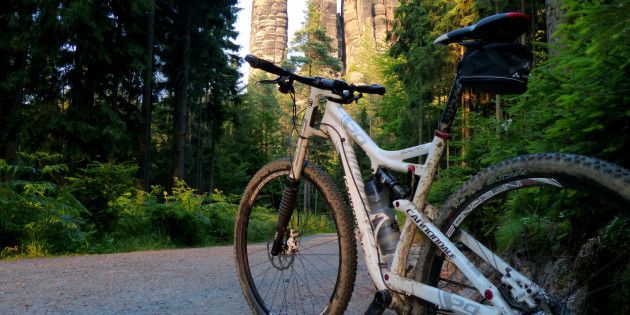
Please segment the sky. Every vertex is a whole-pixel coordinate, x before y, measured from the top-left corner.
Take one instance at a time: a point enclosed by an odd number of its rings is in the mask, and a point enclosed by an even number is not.
[[[241,48],[239,52],[239,56],[243,57],[249,53],[249,48],[251,25],[251,20],[252,0],[239,0],[237,7],[242,8],[238,15],[235,28],[239,33],[236,42]],[[301,28],[303,23],[307,6],[308,0],[287,0],[288,26],[288,38],[289,42],[292,40],[294,32]],[[244,75],[243,79],[246,84],[249,71],[249,66],[246,63],[239,69]],[[340,0],[337,0],[337,11],[340,11]]]

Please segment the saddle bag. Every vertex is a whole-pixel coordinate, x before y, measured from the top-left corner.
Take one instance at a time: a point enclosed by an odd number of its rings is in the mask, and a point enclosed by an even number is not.
[[[531,51],[523,45],[515,43],[492,43],[469,48],[458,65],[458,72],[460,76],[460,83],[465,87],[482,92],[492,94],[519,94],[527,91],[527,84],[533,60],[533,55]]]

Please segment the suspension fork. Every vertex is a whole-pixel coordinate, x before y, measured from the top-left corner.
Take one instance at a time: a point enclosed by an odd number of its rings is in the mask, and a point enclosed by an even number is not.
[[[271,251],[272,256],[276,256],[282,252],[284,245],[283,240],[287,232],[287,228],[291,217],[295,208],[300,180],[303,167],[311,136],[318,131],[313,128],[318,115],[318,111],[319,101],[322,95],[321,90],[312,88],[309,98],[308,105],[302,121],[302,128],[300,132],[295,155],[293,159],[291,170],[288,176],[283,192],[279,208],[279,213],[273,245]]]

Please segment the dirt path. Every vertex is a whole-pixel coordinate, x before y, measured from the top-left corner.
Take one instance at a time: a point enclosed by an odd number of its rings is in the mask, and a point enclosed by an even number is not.
[[[120,254],[15,260],[0,262],[0,314],[247,314],[251,312],[241,292],[234,265],[232,246],[208,248],[141,252]],[[356,287],[347,314],[363,314],[374,294],[374,289],[368,276],[364,262],[360,256]]]

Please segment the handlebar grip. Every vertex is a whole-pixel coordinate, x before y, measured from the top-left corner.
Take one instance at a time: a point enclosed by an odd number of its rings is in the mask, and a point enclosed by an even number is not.
[[[372,85],[363,85],[355,86],[355,91],[362,93],[384,95],[386,91],[385,87],[379,84],[374,84]]]
[[[245,55],[245,59],[253,68],[257,68],[270,73],[280,76],[287,76],[292,73],[284,69],[277,66],[271,62],[257,57],[252,55]]]

